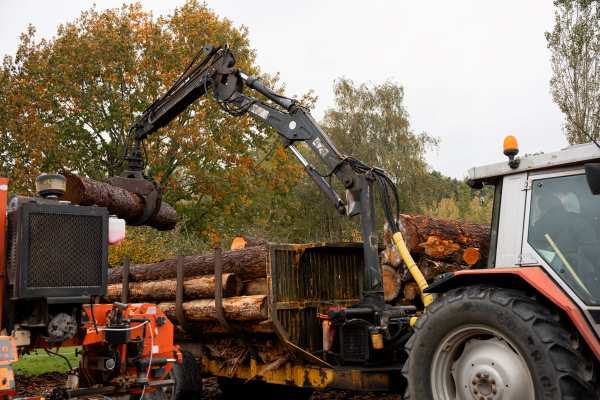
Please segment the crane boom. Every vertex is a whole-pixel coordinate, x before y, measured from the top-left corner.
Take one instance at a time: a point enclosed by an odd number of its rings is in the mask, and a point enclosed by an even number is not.
[[[383,170],[369,166],[340,152],[307,110],[296,101],[276,93],[257,78],[249,76],[235,67],[235,59],[229,47],[207,47],[203,48],[204,58],[200,61],[198,56],[168,91],[148,107],[132,127],[135,143],[133,151],[127,154],[128,167],[123,176],[139,176],[144,167],[140,149],[142,141],[155,131],[166,125],[197,100],[212,91],[214,97],[226,112],[235,116],[248,114],[275,129],[286,147],[303,166],[307,173],[339,213],[350,217],[360,215],[363,240],[365,268],[364,274],[362,303],[380,310],[384,308],[382,275],[379,265],[375,217],[374,183],[382,196],[386,218],[392,227],[396,226],[396,218],[399,211],[397,190],[393,182]],[[296,146],[298,142],[304,143],[331,172],[323,176],[302,154]],[[346,189],[346,200],[342,199],[324,176],[336,176]],[[244,88],[249,88],[264,96],[269,101],[264,101],[244,93]],[[395,200],[395,211],[391,205]]]

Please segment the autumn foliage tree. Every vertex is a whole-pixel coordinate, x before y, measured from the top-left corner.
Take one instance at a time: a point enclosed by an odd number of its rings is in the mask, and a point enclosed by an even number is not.
[[[255,53],[249,43],[247,30],[219,17],[203,3],[189,0],[168,15],[156,17],[145,11],[140,4],[126,5],[117,9],[84,11],[76,20],[60,26],[53,39],[37,39],[33,26],[23,33],[16,55],[5,57],[0,73],[0,175],[10,177],[12,191],[20,193],[29,193],[39,172],[68,170],[100,180],[120,173],[130,126],[149,104],[166,91],[205,44],[228,44],[236,55],[237,65],[248,74],[261,75],[280,92],[283,86],[274,78],[264,75],[255,64]],[[208,96],[197,101],[171,123],[148,138],[145,146],[148,174],[160,182],[167,202],[175,205],[182,220],[174,232],[160,233],[144,228],[130,229],[129,238],[119,246],[112,248],[110,262],[116,264],[126,255],[136,262],[152,262],[176,254],[199,252],[240,233],[267,238],[274,241],[361,240],[358,223],[338,215],[295,160],[281,146],[276,132],[250,118],[230,117]],[[403,87],[392,82],[365,86],[342,78],[335,85],[335,104],[326,113],[322,125],[342,151],[371,165],[385,168],[399,186],[402,212],[429,212],[464,218],[479,211],[465,185],[430,171],[425,160],[425,151],[437,141],[427,134],[412,131],[405,108]],[[308,106],[316,99],[309,94],[300,99]]]
[[[98,179],[120,173],[130,125],[151,102],[164,92],[205,44],[228,44],[233,50],[239,67],[251,74],[261,74],[255,64],[255,52],[250,46],[246,29],[235,27],[229,20],[220,18],[203,3],[190,0],[167,16],[156,17],[143,10],[141,4],[125,5],[121,8],[99,11],[94,8],[84,12],[74,21],[61,25],[54,38],[37,40],[32,26],[23,34],[15,57],[5,57],[0,75],[0,174],[10,176],[12,189],[22,193],[31,190],[33,180],[40,172],[66,169]],[[261,205],[256,199],[268,192],[285,193],[299,175],[299,169],[287,161],[280,149],[276,151],[277,136],[247,118],[230,118],[212,99],[206,98],[198,101],[169,125],[152,135],[146,142],[147,172],[161,183],[168,201],[177,206],[189,227],[205,237],[221,232],[226,225],[236,230],[235,224],[226,224],[243,215],[246,224],[263,221]],[[261,162],[262,157],[269,155],[269,161]],[[248,209],[259,208],[253,215]]]

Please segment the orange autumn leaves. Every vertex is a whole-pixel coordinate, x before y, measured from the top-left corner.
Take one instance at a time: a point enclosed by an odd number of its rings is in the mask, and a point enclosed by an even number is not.
[[[219,17],[203,3],[191,0],[164,16],[155,16],[144,10],[140,3],[102,11],[93,8],[84,12],[75,20],[61,25],[52,39],[37,39],[33,26],[24,32],[16,55],[5,59],[0,74],[0,173],[10,177],[13,191],[23,193],[30,191],[34,179],[40,172],[68,170],[99,179],[119,173],[130,126],[151,102],[164,92],[205,44],[229,44],[236,56],[237,66],[249,74],[261,75],[255,64],[255,52],[250,46],[247,30]],[[158,179],[165,190],[165,198],[177,207],[188,229],[207,239],[219,232],[239,229],[243,218],[246,225],[266,227],[273,216],[271,196],[287,193],[301,175],[301,169],[289,162],[277,145],[277,134],[247,118],[233,118],[224,113],[213,100],[206,98],[199,100],[169,125],[152,135],[146,143],[148,174]]]

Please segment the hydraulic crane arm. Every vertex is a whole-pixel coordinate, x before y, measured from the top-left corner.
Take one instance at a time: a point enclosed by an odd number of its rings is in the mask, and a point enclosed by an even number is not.
[[[248,114],[274,128],[278,133],[283,143],[302,164],[308,174],[341,214],[349,216],[360,215],[364,250],[365,269],[363,283],[363,304],[379,309],[384,307],[382,278],[378,257],[378,242],[376,233],[374,196],[373,189],[375,184],[382,199],[386,218],[394,232],[398,232],[396,218],[399,211],[398,197],[395,185],[383,170],[367,166],[361,162],[340,152],[306,109],[293,100],[275,93],[257,78],[248,76],[234,67],[236,59],[228,48],[213,48],[208,46],[203,49],[204,59],[198,62],[198,56],[169,90],[149,107],[131,128],[135,141],[133,151],[129,150],[126,158],[128,165],[123,177],[141,177],[144,166],[141,154],[141,143],[148,136],[174,119],[192,103],[212,91],[213,96],[225,111],[234,116]],[[323,177],[295,146],[297,142],[305,143],[330,172]],[[324,177],[335,175],[346,189],[346,201],[340,197]],[[267,98],[269,103],[243,93],[244,87],[252,89]]]

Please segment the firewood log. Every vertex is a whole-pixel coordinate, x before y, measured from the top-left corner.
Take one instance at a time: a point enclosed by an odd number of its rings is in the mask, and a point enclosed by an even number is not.
[[[382,268],[382,274],[384,290],[384,300],[387,302],[391,302],[399,296],[401,288],[401,280],[400,275],[397,270],[385,264]]]
[[[247,281],[243,283],[243,287],[242,292],[245,295],[256,295],[263,294],[263,295],[268,293],[267,278],[258,278],[256,279]]]
[[[403,298],[407,300],[411,301],[415,299],[419,296],[420,296],[420,292],[418,286],[415,282],[411,281],[412,282],[406,282],[403,286]]]
[[[223,265],[223,272],[228,273],[234,273],[239,276],[242,280],[254,279],[266,276],[266,268],[267,250],[265,246],[256,246],[234,251],[223,251],[222,255]],[[132,265],[130,268],[130,282],[149,281],[172,279],[176,277],[176,267],[177,259],[173,258],[157,263]],[[212,274],[214,271],[214,252],[204,254],[191,256],[187,256],[183,258],[184,268],[184,277],[191,277]],[[117,283],[121,281],[122,277],[122,267],[114,267],[109,270],[108,279],[108,283]]]
[[[129,300],[135,302],[154,302],[159,301],[174,300],[176,296],[176,280],[159,280],[155,281],[133,282],[129,284]],[[184,298],[191,299],[214,298],[215,294],[215,275],[205,275],[184,281]],[[241,295],[242,283],[238,276],[234,274],[227,273],[222,275],[223,289],[223,297],[229,297]],[[105,295],[106,300],[112,302],[121,300],[122,284],[118,283],[108,285],[106,297]]]
[[[205,334],[225,334],[229,333],[220,323],[212,321],[196,322],[190,323],[192,329],[187,333],[185,328],[178,325],[178,321],[174,319],[171,321],[175,324],[178,331],[178,336],[182,341],[195,339],[194,335],[195,331],[199,331]],[[248,333],[274,333],[274,326],[268,321],[239,321],[237,322],[230,322],[230,324],[236,332],[240,331]]]
[[[395,246],[391,245],[386,246],[381,252],[381,263],[384,265],[388,265],[394,268],[398,268],[402,264],[402,260],[400,255]]]
[[[446,262],[423,258],[419,263],[419,267],[421,271],[427,280],[430,280],[444,273],[450,272],[454,272],[470,268],[468,265],[451,263],[446,263]]]
[[[411,253],[415,255],[421,255],[433,260],[439,260],[457,264],[464,264],[463,253],[466,249],[471,248],[477,249],[479,253],[478,265],[485,265],[489,249],[489,238],[490,230],[488,225],[468,223],[427,217],[428,216],[402,214],[399,221],[404,239]],[[392,247],[392,233],[386,223],[384,230],[384,244],[388,247]],[[391,259],[390,255],[382,256],[384,258]]]
[[[106,207],[110,213],[126,220],[135,220],[141,217],[144,211],[144,202],[143,198],[136,194],[119,187],[111,185],[105,182],[99,182],[88,178],[70,174],[65,174],[67,181],[67,189],[63,199],[79,205],[96,205]],[[169,230],[174,228],[177,222],[178,217],[174,208],[165,202],[162,202],[159,211],[149,220],[144,224],[160,230]]]
[[[226,319],[234,321],[260,321],[268,319],[267,301],[267,297],[263,295],[257,295],[253,296],[242,296],[223,298],[223,307]],[[212,321],[216,321],[215,299],[200,299],[183,303],[183,308],[186,319],[192,322]],[[176,321],[176,308],[175,303],[165,302],[158,305],[169,318]]]

